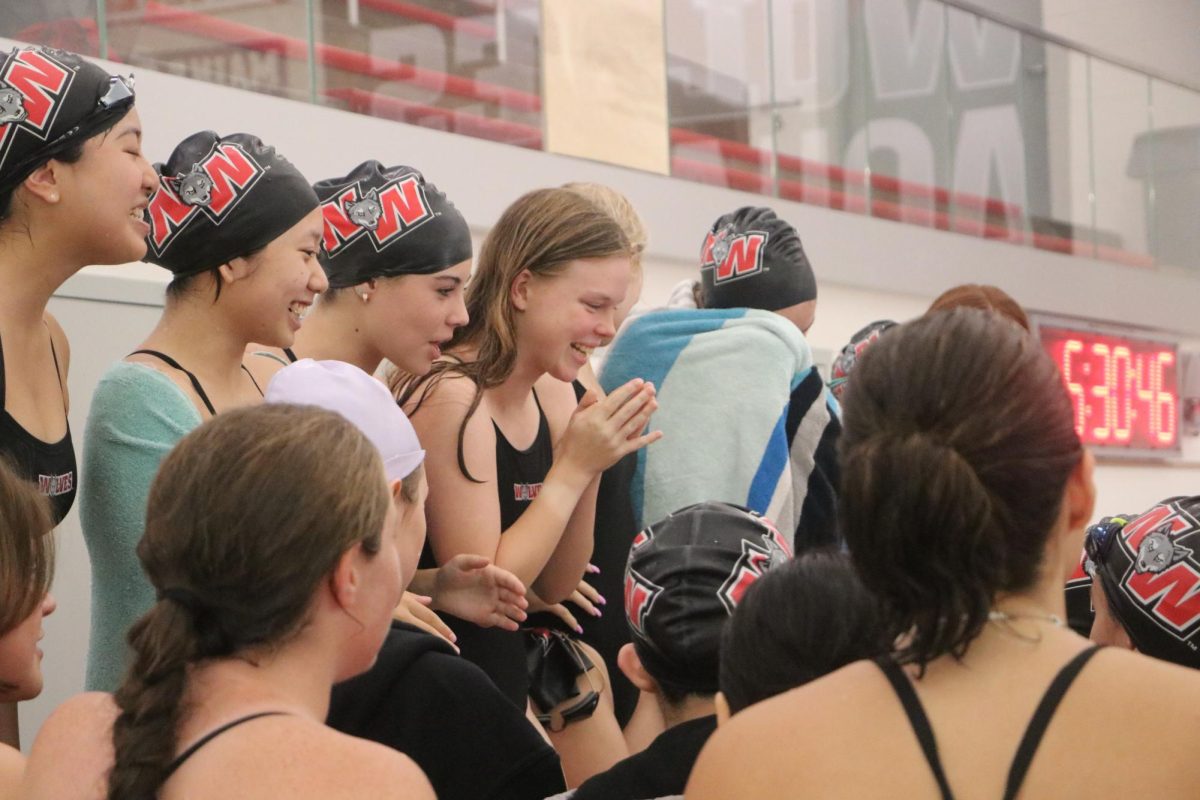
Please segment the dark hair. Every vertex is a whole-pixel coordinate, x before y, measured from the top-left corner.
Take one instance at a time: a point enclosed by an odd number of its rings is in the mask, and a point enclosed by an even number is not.
[[[1024,590],[1034,583],[1047,537],[1057,519],[1067,479],[1083,457],[1070,403],[1055,365],[1033,337],[997,314],[966,308],[931,314],[892,330],[866,351],[854,374],[855,391],[847,393],[839,448],[841,467],[840,523],[864,585],[881,599],[890,634],[903,637],[896,654],[900,661],[923,665],[948,652],[960,659],[982,627],[997,593]]]
[[[0,636],[7,634],[31,615],[47,594],[53,579],[55,547],[52,534],[53,519],[48,499],[33,485],[20,477],[4,458],[0,458]]]
[[[860,659],[869,658],[888,652],[889,642],[876,598],[863,587],[847,554],[832,551],[810,551],[766,573],[748,588],[724,631],[720,650],[720,688],[733,712],[802,685]]]
[[[437,361],[427,375],[415,376],[396,370],[388,382],[401,405],[407,408],[410,400],[420,395],[409,415],[416,414],[429,391],[449,373],[471,378],[477,390],[458,431],[457,458],[462,475],[474,480],[466,466],[463,451],[463,439],[468,422],[477,409],[484,391],[502,383],[511,374],[516,358],[515,326],[517,314],[510,301],[510,290],[518,275],[525,269],[540,277],[559,274],[569,262],[632,253],[631,244],[616,221],[593,203],[570,189],[552,188],[528,192],[509,206],[486,236],[465,298],[469,322],[455,331],[445,350],[469,344],[478,350],[477,358],[469,362],[459,360]]]
[[[1013,298],[998,287],[990,285],[964,284],[945,291],[932,303],[927,313],[950,310],[961,307],[980,309],[998,314],[1014,322],[1029,332],[1031,326],[1027,314]]]
[[[200,272],[174,276],[167,286],[165,292],[168,298],[177,300],[183,297],[203,275],[210,275],[213,281],[214,287],[213,303],[218,302],[222,288],[222,277],[220,271],[220,265],[216,265]],[[233,257],[249,260],[253,260],[266,249],[265,245],[243,255]]]
[[[128,632],[134,660],[114,698],[121,711],[113,726],[114,764],[108,780],[108,800],[137,800],[156,796],[177,745],[176,729],[184,711],[181,705],[190,663],[237,654],[246,657],[284,644],[306,627],[314,593],[346,551],[360,544],[368,556],[380,550],[382,528],[389,504],[380,455],[362,433],[339,414],[308,406],[269,404],[222,413],[184,437],[165,458],[150,489],[145,531],[136,553],[160,599]]]

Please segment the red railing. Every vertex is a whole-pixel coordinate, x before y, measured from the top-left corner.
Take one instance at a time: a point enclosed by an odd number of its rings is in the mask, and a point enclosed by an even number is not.
[[[1024,210],[1016,204],[969,194],[768,151],[683,128],[670,129],[672,176],[841,210],[968,235],[1022,244],[1060,253],[1093,255],[1092,243],[1027,230]],[[382,81],[399,82],[519,112],[539,114],[542,98],[529,92],[418,67],[319,42],[314,47],[317,62],[324,67]],[[543,136],[540,127],[516,121],[482,116],[464,110],[438,107],[360,88],[325,89],[324,95],[357,112],[529,148],[542,150]],[[288,59],[307,61],[310,47],[305,40],[149,0],[140,19],[126,18],[124,24],[136,21],[246,49],[279,54]],[[401,0],[359,0],[359,6],[485,39],[495,39],[495,29],[476,20],[457,17]],[[1094,249],[1095,257],[1142,268],[1154,265],[1150,256],[1098,244]],[[722,164],[704,160],[718,155]],[[774,159],[777,175],[768,174]]]

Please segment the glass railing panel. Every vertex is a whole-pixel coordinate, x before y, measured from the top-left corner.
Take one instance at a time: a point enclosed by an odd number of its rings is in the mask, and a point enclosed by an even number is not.
[[[779,195],[788,199],[858,213],[866,213],[869,197],[865,160],[867,128],[867,95],[862,89],[867,80],[866,43],[861,2],[797,0],[772,0],[771,48],[774,71],[776,171]]]
[[[1092,169],[1095,199],[1094,239],[1097,257],[1133,266],[1153,266],[1149,233],[1150,183],[1139,175],[1144,151],[1152,144],[1149,140],[1151,127],[1150,82],[1144,74],[1093,58],[1091,64]]]
[[[190,78],[281,96],[306,100],[311,98],[308,10],[307,0],[213,0],[203,3],[168,2],[164,0],[141,0],[137,2],[106,1],[107,40],[111,58]]]
[[[1027,122],[1040,117],[1039,128],[1044,129],[1044,139],[1027,151],[1026,166],[1028,193],[1027,218],[1031,244],[1040,249],[1066,254],[1093,255],[1092,162],[1090,152],[1091,131],[1088,59],[1085,55],[1030,36],[1024,36],[1024,49],[1037,52],[1040,57],[1027,60],[1026,65],[1032,76],[1040,74],[1045,89],[1022,96],[1023,117]]]
[[[664,18],[666,33],[668,118],[671,147],[671,174],[681,178],[768,195],[776,194],[773,165],[774,119],[772,104],[769,34],[770,3],[766,0],[664,0]]]
[[[861,37],[866,73],[852,91],[863,94],[867,120],[848,144],[845,163],[849,170],[870,169],[871,212],[874,216],[920,226],[948,228],[952,146],[949,96],[952,91],[947,63],[947,15],[945,6],[932,0],[866,0],[862,5]]]
[[[947,7],[944,56],[946,60],[946,97],[949,110],[949,173],[943,182],[950,229],[957,233],[1021,244],[1029,241],[1028,213],[1030,193],[1042,189],[1031,178],[1029,162],[1045,151],[1045,87],[1038,67],[1042,58],[1040,42],[1026,40],[1015,30],[957,8]]]
[[[0,4],[0,36],[25,42],[45,45],[86,55],[100,56],[101,32],[97,20],[97,0],[83,0],[69,4],[50,2],[43,0],[13,0]]]
[[[538,149],[542,147],[542,99],[540,95],[540,8],[537,0],[508,0],[493,6],[461,0],[316,0],[316,101],[383,118]]]
[[[1197,211],[1200,207],[1200,94],[1161,80],[1153,80],[1150,89],[1153,131],[1137,142],[1126,167],[1136,180],[1148,181],[1152,199],[1148,219],[1153,254],[1161,265],[1200,270],[1200,227],[1197,223]]]

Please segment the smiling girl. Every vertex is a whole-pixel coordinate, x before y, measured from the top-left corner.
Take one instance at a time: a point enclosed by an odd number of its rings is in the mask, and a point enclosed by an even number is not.
[[[328,283],[315,255],[323,232],[316,197],[304,176],[275,150],[248,133],[221,137],[209,131],[192,135],[178,145],[167,162],[156,166],[161,182],[150,204],[149,260],[173,272],[163,315],[150,336],[132,353],[105,373],[94,395],[84,442],[84,466],[89,478],[82,493],[82,522],[92,564],[92,624],[87,677],[88,688],[114,689],[126,662],[125,631],[155,600],[135,557],[135,547],[143,532],[147,490],[160,461],[171,447],[204,419],[235,407],[262,402],[262,390],[241,363],[249,341],[284,347],[291,346],[305,311]]]
[[[613,317],[629,286],[631,247],[618,225],[585,199],[565,189],[543,189],[525,195],[506,210],[486,238],[466,299],[470,322],[458,329],[427,376],[396,375],[391,383],[428,452],[428,546],[421,566],[441,564],[461,553],[481,554],[513,573],[548,604],[566,599],[578,586],[592,551],[592,531],[598,475],[619,458],[658,439],[659,433],[640,435],[655,406],[653,388],[635,379],[598,402],[592,394],[579,401],[571,384],[592,351],[614,336]],[[530,686],[522,637],[507,631],[482,628],[451,618],[463,655],[480,665],[517,707],[526,709]]]
[[[25,47],[0,56],[0,73],[11,77],[0,99],[0,276],[6,289],[0,295],[0,453],[12,458],[19,474],[50,498],[55,523],[62,520],[73,505],[77,487],[76,460],[67,419],[69,346],[62,328],[46,309],[49,298],[64,282],[86,265],[127,263],[142,258],[146,250],[144,210],[157,179],[141,152],[141,125],[134,103],[133,80],[112,75],[72,53],[40,47]]]

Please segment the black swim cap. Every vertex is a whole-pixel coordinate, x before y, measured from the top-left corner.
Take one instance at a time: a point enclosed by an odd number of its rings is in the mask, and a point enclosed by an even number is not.
[[[73,53],[48,47],[18,47],[4,55],[0,72],[0,193],[11,191],[37,168],[79,142],[105,129],[127,113],[134,102],[133,79],[109,75],[105,70]]]
[[[817,295],[815,277],[795,229],[766,207],[744,207],[718,218],[705,238],[700,255],[700,266],[705,306],[711,308],[749,308],[774,311],[815,299]]]
[[[1090,572],[1101,584],[1111,612],[1126,631],[1137,650],[1147,655],[1193,668],[1200,667],[1200,496],[1167,498],[1137,517],[1108,518],[1090,528],[1085,541]]]
[[[285,158],[252,134],[238,133],[223,137],[209,130],[190,135],[174,149],[166,164],[155,164],[160,186],[151,199],[147,213],[152,232],[147,236],[148,251],[145,260],[167,268],[178,277],[199,273],[261,249],[297,223],[318,206],[317,198],[306,178]]]
[[[625,610],[635,649],[651,676],[695,693],[710,694],[718,690],[720,637],[724,626],[745,591],[762,573],[792,557],[785,539],[766,519],[744,507],[722,502],[704,502],[677,511],[639,533],[632,543],[625,573]]]
[[[384,167],[380,162],[372,160],[360,164],[348,176],[320,181],[314,185],[324,216],[324,236],[319,258],[332,288],[344,288],[378,277],[435,273],[472,258],[472,241],[466,221],[450,200],[414,168],[405,166]]]

